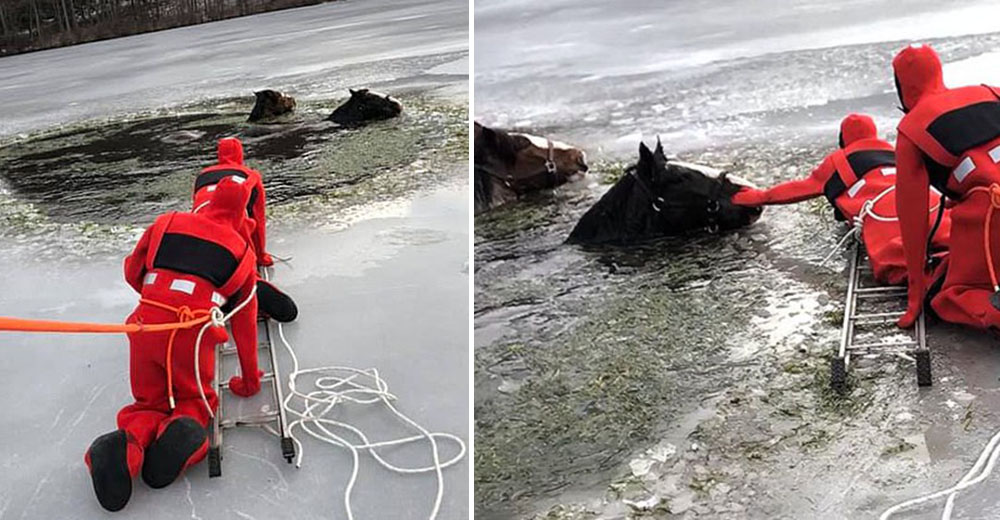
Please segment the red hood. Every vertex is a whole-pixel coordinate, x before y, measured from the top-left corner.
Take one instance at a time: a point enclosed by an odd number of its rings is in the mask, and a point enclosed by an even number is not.
[[[898,53],[893,61],[893,66],[897,89],[904,112],[911,111],[923,97],[940,92],[946,89],[943,80],[942,66],[938,54],[928,45],[915,44],[905,48]]]
[[[840,145],[842,148],[862,139],[872,139],[877,138],[877,129],[873,119],[869,116],[861,114],[850,114],[842,120],[840,128]]]
[[[217,151],[219,164],[227,164],[244,165],[242,141],[236,138],[224,138],[219,140]]]
[[[209,218],[217,222],[229,225],[238,230],[243,226],[243,222],[246,217],[246,208],[250,194],[247,183],[238,183],[227,177],[221,180],[212,194],[211,202],[206,206],[203,213]]]

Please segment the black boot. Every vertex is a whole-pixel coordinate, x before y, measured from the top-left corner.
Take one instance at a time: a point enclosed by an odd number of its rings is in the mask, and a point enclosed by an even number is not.
[[[158,438],[146,449],[142,473],[142,477],[145,483],[151,487],[157,489],[165,487],[170,484],[178,477],[190,458],[203,446],[207,438],[207,434],[204,428],[196,421],[188,417],[182,417],[170,423]]]
[[[258,308],[260,312],[282,323],[287,323],[295,320],[298,314],[297,307],[293,300],[286,294],[277,289],[275,286],[263,280],[257,280],[257,287]]]
[[[132,479],[128,469],[127,454],[128,441],[126,432],[122,430],[117,430],[101,436],[94,440],[87,452],[92,480],[96,496],[99,502],[106,510],[114,512],[123,509],[129,500],[132,492]]]

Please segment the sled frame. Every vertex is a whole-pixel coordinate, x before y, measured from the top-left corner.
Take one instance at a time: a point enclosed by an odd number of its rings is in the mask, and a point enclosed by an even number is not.
[[[890,356],[903,358],[915,363],[918,387],[932,386],[930,355],[926,338],[925,314],[920,315],[907,339],[888,340],[857,340],[858,335],[870,336],[878,333],[871,330],[877,327],[895,327],[895,323],[905,312],[907,292],[906,286],[884,286],[875,282],[863,245],[858,241],[852,241],[848,267],[848,281],[838,353],[831,363],[831,387],[839,393],[847,392],[848,374],[853,356],[868,358]]]
[[[236,346],[228,342],[216,346],[214,388],[218,398],[218,406],[210,427],[209,437],[210,441],[208,455],[209,477],[218,477],[222,475],[223,443],[223,435],[225,430],[238,427],[256,427],[265,431],[279,439],[282,455],[288,463],[293,463],[296,453],[295,446],[289,433],[289,426],[283,405],[284,397],[277,355],[272,339],[277,334],[271,329],[277,325],[269,318],[258,317],[258,350],[259,364],[264,365],[260,360],[267,358],[269,366],[261,378],[262,390],[270,384],[272,400],[266,411],[255,414],[231,417],[226,414],[227,408],[225,404],[228,399],[241,399],[230,392],[228,384],[229,376],[222,373],[225,359],[238,356]],[[264,272],[260,278],[265,279]]]

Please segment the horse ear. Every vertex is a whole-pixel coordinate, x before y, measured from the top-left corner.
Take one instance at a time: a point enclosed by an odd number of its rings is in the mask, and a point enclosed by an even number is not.
[[[358,92],[358,91],[349,88],[349,91],[352,97],[356,96]]]
[[[664,156],[664,153],[661,141],[659,136],[657,136],[657,145],[655,151],[655,153],[661,156]]]
[[[640,158],[640,162],[651,161],[653,157],[651,152],[644,142],[640,142],[639,151]]]

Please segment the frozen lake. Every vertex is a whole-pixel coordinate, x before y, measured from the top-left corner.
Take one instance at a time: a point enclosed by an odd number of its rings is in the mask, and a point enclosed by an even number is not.
[[[0,114],[0,139],[17,139],[17,158],[0,157],[3,174],[22,168],[41,189],[1,186],[0,280],[7,288],[0,296],[0,315],[120,323],[137,301],[122,279],[121,258],[128,253],[129,236],[162,210],[185,209],[191,173],[208,159],[217,135],[242,135],[248,143],[248,159],[284,189],[313,189],[314,195],[279,197],[269,209],[269,250],[293,260],[276,268],[275,280],[297,300],[301,317],[285,329],[304,367],[336,365],[379,369],[401,411],[432,431],[449,432],[469,442],[468,353],[468,213],[466,165],[441,149],[467,140],[453,122],[468,100],[468,7],[464,1],[347,1],[0,59],[0,90],[13,101]],[[116,411],[129,401],[127,344],[123,336],[6,335],[0,341],[7,355],[0,372],[5,379],[0,457],[0,518],[344,519],[343,492],[351,473],[351,454],[301,435],[307,453],[300,470],[283,462],[277,440],[257,430],[230,430],[226,432],[222,478],[209,480],[205,463],[193,468],[171,486],[156,493],[137,480],[131,501],[121,513],[107,514],[96,502],[82,457],[93,438],[114,428]],[[352,501],[355,518],[427,518],[437,489],[434,475],[393,475],[363,454]],[[403,93],[409,109],[401,119],[347,132],[320,122],[335,101],[356,85]],[[241,100],[261,88],[280,88],[298,97],[301,108],[291,122],[271,126],[263,139],[246,123]],[[346,406],[333,415],[365,430],[373,441],[414,435],[414,431],[379,407]],[[439,519],[468,519],[468,457],[444,472],[444,495]],[[59,132],[48,160],[77,160],[60,171],[80,182],[53,189],[46,180],[42,146],[17,135],[41,130]],[[427,443],[383,451],[389,462],[412,467],[431,462]],[[156,183],[98,184],[128,169],[150,172]],[[212,123],[195,130],[176,127],[205,117]],[[442,459],[455,455],[455,445],[441,443]],[[130,145],[144,155],[142,163],[127,157]],[[342,177],[357,183],[339,192]],[[11,216],[28,207],[31,219]],[[74,254],[52,253],[52,249],[73,248]],[[392,149],[372,151],[372,142]],[[287,375],[289,359],[280,355]]]
[[[285,463],[276,439],[258,430],[227,430],[224,445],[223,477],[209,480],[206,464],[199,464],[166,490],[151,490],[137,480],[130,503],[122,512],[113,515],[103,511],[95,500],[82,455],[95,436],[113,430],[118,409],[130,401],[126,339],[118,336],[4,335],[5,361],[0,367],[8,391],[0,401],[6,434],[0,454],[0,518],[127,518],[190,519],[343,518],[343,491],[350,473],[351,454],[319,443],[299,432],[307,452],[301,469]],[[297,232],[276,227],[272,251],[293,257],[291,265],[278,265],[274,280],[298,300],[300,319],[285,330],[303,366],[338,365],[378,369],[397,397],[400,409],[428,429],[453,433],[468,440],[467,262],[467,196],[464,189],[451,188],[382,208],[347,230]],[[134,308],[136,297],[122,281],[118,259],[66,265],[10,258],[0,282],[9,288],[0,299],[0,315],[117,323]],[[360,475],[352,500],[355,518],[427,518],[433,503],[435,483],[433,475],[403,476],[387,472],[362,453]],[[413,431],[374,404],[368,407],[347,406],[335,417],[363,428],[373,439],[385,440],[413,435]],[[445,470],[445,493],[440,519],[467,519],[468,460]],[[386,450],[390,462],[412,466],[427,464],[431,458],[426,444]],[[442,443],[443,459],[455,454],[453,445]],[[289,361],[281,353],[286,376]]]
[[[452,0],[346,0],[294,9],[5,58],[0,61],[0,91],[7,102],[0,116],[0,137],[73,121],[192,103],[205,99],[251,95],[253,91],[268,88],[285,90],[298,97],[329,97],[334,90],[389,81],[418,80],[467,86],[467,66],[435,71],[436,63],[427,64],[427,58],[452,54],[464,55],[460,62],[468,63],[468,4]]]
[[[997,4],[987,1],[906,1],[862,0],[850,2],[793,1],[775,9],[773,2],[724,0],[697,3],[678,1],[650,3],[629,0],[614,3],[560,0],[545,2],[487,0],[476,4],[476,117],[484,123],[550,130],[592,149],[633,153],[636,140],[661,135],[668,151],[699,149],[722,142],[786,140],[825,132],[849,107],[869,109],[884,126],[897,116],[890,101],[894,96],[890,60],[903,41],[947,39],[956,35],[987,34],[1000,30]],[[946,59],[959,60],[996,49],[992,37],[955,39],[939,48]]]

